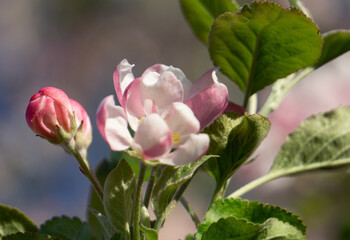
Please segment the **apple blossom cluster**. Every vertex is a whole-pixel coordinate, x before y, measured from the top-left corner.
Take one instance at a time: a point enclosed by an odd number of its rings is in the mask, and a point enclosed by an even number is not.
[[[209,136],[199,132],[223,112],[227,105],[227,98],[228,92],[226,86],[218,82],[215,73],[216,69],[210,70],[192,85],[180,69],[159,64],[154,65],[144,71],[141,77],[135,78],[132,72],[133,65],[129,64],[127,60],[123,60],[116,68],[113,77],[115,89],[120,106],[116,106],[112,95],[106,97],[101,103],[97,112],[97,125],[101,134],[113,150],[118,151],[127,150],[130,146],[140,158],[149,163],[156,161],[170,165],[181,165],[196,160],[205,154],[209,146]],[[129,126],[135,133],[133,138],[128,129]]]
[[[113,79],[116,93],[120,106],[115,104],[113,95],[108,96],[102,100],[98,108],[96,116],[97,126],[102,136],[113,151],[126,151],[130,154],[149,164],[183,165],[189,162],[195,161],[205,154],[209,146],[209,136],[199,132],[214,121],[226,108],[228,104],[228,91],[225,85],[218,82],[216,75],[217,68],[213,68],[192,84],[180,69],[160,64],[156,64],[145,70],[141,77],[135,78],[132,72],[133,65],[126,60],[122,60],[113,73]],[[52,143],[67,145],[74,141],[75,146],[80,149],[87,149],[91,142],[91,126],[89,117],[83,107],[77,102],[71,99],[61,90],[51,87],[42,89],[30,99],[26,114],[27,123],[36,134],[48,140]]]

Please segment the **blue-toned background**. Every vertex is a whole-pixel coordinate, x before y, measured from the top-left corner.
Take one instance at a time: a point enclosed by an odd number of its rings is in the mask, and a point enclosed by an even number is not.
[[[94,129],[94,139],[89,151],[91,165],[95,166],[101,158],[109,154],[107,145],[100,136],[96,128],[94,115],[100,100],[110,94],[114,94],[112,75],[115,66],[124,58],[135,64],[134,73],[137,77],[148,67],[156,63],[163,63],[181,68],[190,80],[194,81],[212,66],[206,49],[194,36],[182,15],[178,1],[150,0],[50,0],[0,0],[0,203],[16,207],[28,215],[38,225],[55,215],[63,215],[85,217],[88,192],[88,182],[80,172],[74,159],[61,149],[35,136],[26,125],[24,114],[29,98],[40,89],[47,86],[58,87],[84,106],[91,118]],[[295,88],[287,97],[278,110],[271,115],[272,127],[270,134],[257,153],[260,157],[254,163],[243,167],[234,178],[230,191],[267,172],[275,154],[287,135],[304,119],[311,114],[350,104],[350,55],[347,54],[312,74]],[[265,185],[246,195],[250,199],[280,205],[300,214],[308,225],[310,239],[333,239],[342,224],[347,221],[340,214],[344,209],[333,204],[336,199],[346,204],[350,197],[350,178],[347,172],[324,173],[279,180]],[[311,11],[322,33],[335,28],[350,28],[350,0],[304,0]],[[214,183],[207,175],[200,174],[185,194],[201,217],[204,215]],[[194,226],[182,207],[178,206],[161,232],[161,239],[182,239],[187,232],[194,232]],[[243,95],[220,74],[219,79],[230,86],[230,99],[240,103]],[[287,7],[289,1],[278,1]],[[261,95],[261,100],[266,94],[266,90]]]

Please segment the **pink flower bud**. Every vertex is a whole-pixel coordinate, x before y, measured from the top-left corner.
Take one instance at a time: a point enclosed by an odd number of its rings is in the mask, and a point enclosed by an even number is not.
[[[77,130],[76,134],[74,138],[76,142],[76,146],[81,149],[83,148],[87,149],[90,144],[91,144],[92,138],[92,129],[90,119],[87,113],[80,103],[72,99],[69,99],[71,104],[72,109],[74,113],[76,122]]]
[[[42,89],[36,94],[31,97],[29,104],[26,111],[26,120],[30,128],[38,135],[48,140],[53,143],[60,143],[61,140],[58,134],[58,129],[60,129],[67,133],[71,133],[72,130],[73,112],[70,101],[68,97],[62,90],[52,87],[47,87]]]

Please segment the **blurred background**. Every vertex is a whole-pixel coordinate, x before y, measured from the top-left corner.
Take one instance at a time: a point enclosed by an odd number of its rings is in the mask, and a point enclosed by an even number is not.
[[[148,0],[57,0],[53,1],[39,0],[0,0],[0,203],[15,207],[27,214],[38,226],[53,216],[63,215],[85,217],[89,187],[88,182],[80,172],[76,161],[61,149],[38,137],[27,127],[24,115],[30,97],[40,89],[47,86],[53,86],[61,89],[84,106],[90,116],[94,127],[93,142],[89,150],[89,158],[93,168],[104,157],[109,155],[109,149],[97,131],[94,116],[99,102],[106,96],[114,93],[112,74],[116,65],[124,58],[135,64],[134,73],[137,77],[148,67],[156,63],[171,65],[181,68],[190,80],[194,81],[212,66],[206,48],[194,36],[182,15],[178,1]],[[331,239],[349,239],[350,219],[350,174],[344,170],[329,173],[323,172],[277,180],[260,187],[245,195],[244,198],[278,205],[300,215],[308,227],[308,239],[326,240]],[[270,117],[272,128],[267,138],[255,154],[259,156],[255,162],[241,168],[233,178],[228,193],[267,172],[275,155],[289,133],[298,126],[301,121],[313,114],[326,111],[342,105],[350,105],[350,54],[346,54],[311,74],[293,89],[280,106]],[[304,0],[305,5],[311,10],[315,22],[323,33],[333,29],[350,29],[350,0]],[[215,183],[206,174],[200,173],[184,193],[200,217],[204,216]],[[160,234],[160,239],[183,239],[186,234],[195,232],[195,228],[182,206],[177,206]],[[242,103],[242,94],[223,75],[218,78],[230,87],[230,99],[238,103]],[[263,100],[270,89],[264,89],[259,98]],[[289,1],[277,1],[287,8]]]

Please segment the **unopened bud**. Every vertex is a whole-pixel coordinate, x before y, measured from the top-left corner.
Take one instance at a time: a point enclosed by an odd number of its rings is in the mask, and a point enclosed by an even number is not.
[[[76,129],[72,129],[73,121],[73,113],[70,101],[68,97],[62,90],[52,87],[47,87],[42,89],[36,94],[31,97],[29,104],[26,111],[26,120],[29,126],[35,133],[41,137],[46,139],[52,143],[58,144],[62,142],[59,132],[60,131],[68,135]]]

